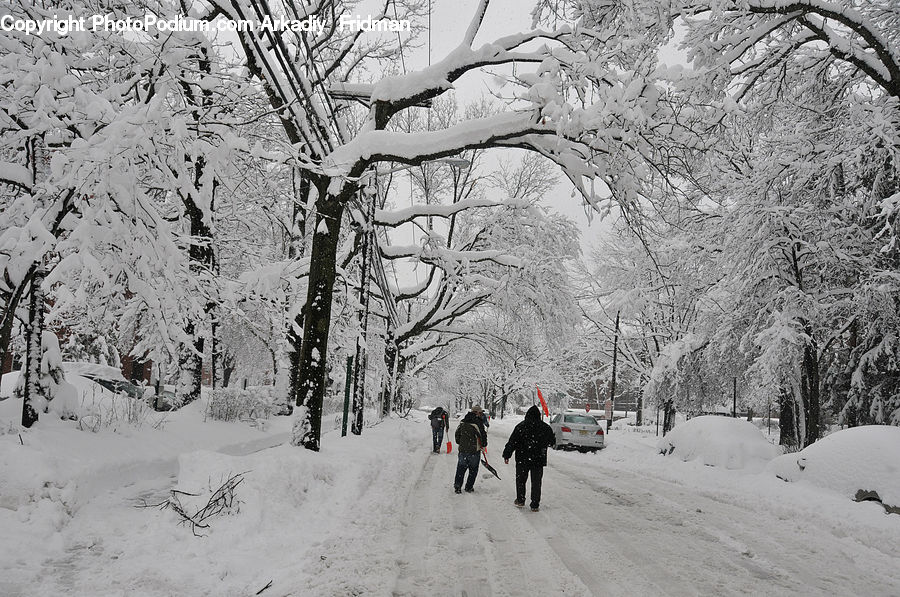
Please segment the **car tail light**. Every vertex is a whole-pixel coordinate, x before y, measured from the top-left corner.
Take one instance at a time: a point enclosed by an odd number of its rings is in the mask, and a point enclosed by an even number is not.
[[[598,429],[598,432],[597,430],[596,435],[604,436],[604,433],[602,429]]]
[[[562,425],[561,430],[562,432],[566,432],[571,433],[571,428],[563,426]]]

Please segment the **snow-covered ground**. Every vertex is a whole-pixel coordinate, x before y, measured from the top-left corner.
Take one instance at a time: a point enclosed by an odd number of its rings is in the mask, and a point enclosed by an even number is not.
[[[265,429],[204,420],[202,403],[168,414],[161,425],[103,427],[96,434],[47,417],[25,433],[15,425],[21,403],[8,398],[0,406],[0,453],[0,595],[295,596],[400,595],[897,595],[900,591],[900,515],[887,514],[878,502],[854,502],[838,489],[811,482],[783,482],[771,468],[710,466],[703,457],[685,459],[660,455],[654,433],[613,428],[606,449],[594,454],[550,452],[540,513],[514,508],[513,464],[505,465],[499,453],[518,417],[494,421],[489,431],[489,458],[503,479],[498,480],[482,469],[473,495],[452,493],[456,454],[432,454],[430,432],[424,411],[387,419],[347,438],[330,429],[319,454],[283,445],[290,418],[273,418]],[[152,506],[177,500],[189,516],[209,504],[211,493],[238,474],[232,502],[220,501],[223,511],[192,529],[172,507]],[[890,461],[897,456],[872,454],[873,460]]]

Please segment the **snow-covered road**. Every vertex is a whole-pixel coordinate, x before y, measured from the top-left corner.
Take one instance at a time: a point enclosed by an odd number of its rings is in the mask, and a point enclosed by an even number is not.
[[[0,510],[8,557],[0,569],[0,593],[27,597],[53,594],[166,597],[176,595],[295,597],[398,596],[515,596],[862,595],[878,597],[900,595],[900,516],[886,514],[877,504],[852,502],[842,495],[799,483],[784,483],[769,475],[704,466],[657,455],[654,437],[614,429],[605,450],[595,454],[550,452],[540,513],[514,507],[514,464],[504,465],[499,453],[516,420],[496,421],[490,431],[489,457],[503,480],[481,469],[474,494],[453,494],[456,454],[431,454],[429,424],[415,412],[410,419],[388,418],[358,436],[327,435],[320,454],[285,446],[257,450],[284,438],[274,431],[234,442],[235,428],[222,427],[222,435],[208,449],[147,461],[101,465],[110,454],[92,451],[97,465],[45,495],[19,496],[12,510]],[[142,498],[153,504],[165,499],[174,483],[180,490],[201,493],[200,502],[225,476],[244,471],[245,481],[235,492],[236,506],[217,518],[197,538],[171,509],[135,508]],[[66,439],[72,446],[80,435]]]
[[[481,469],[475,494],[453,495],[451,486],[456,455],[427,455],[403,508],[396,513],[405,530],[397,546],[398,579],[392,595],[675,595],[897,595],[900,591],[898,539],[890,534],[853,538],[811,511],[792,509],[790,505],[664,480],[650,473],[631,472],[608,462],[612,449],[596,454],[551,452],[545,475],[542,509],[537,513],[514,507],[513,465],[503,465],[499,455],[502,438],[492,437],[493,463],[499,470],[502,482]]]

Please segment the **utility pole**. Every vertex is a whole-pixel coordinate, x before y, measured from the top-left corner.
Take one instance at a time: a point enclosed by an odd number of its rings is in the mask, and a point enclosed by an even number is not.
[[[733,377],[733,418],[737,417],[736,409],[737,395],[737,388],[736,377]]]
[[[614,334],[614,341],[612,367],[612,372],[610,384],[610,399],[612,402],[612,412],[614,412],[616,384],[617,362],[617,347],[619,330],[620,312],[617,311]],[[612,415],[607,418],[607,432],[610,431]]]

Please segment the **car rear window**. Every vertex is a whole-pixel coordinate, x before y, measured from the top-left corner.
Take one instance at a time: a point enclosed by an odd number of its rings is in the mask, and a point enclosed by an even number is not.
[[[593,417],[585,415],[565,415],[564,420],[567,423],[577,424],[596,425],[598,424],[596,420]]]

